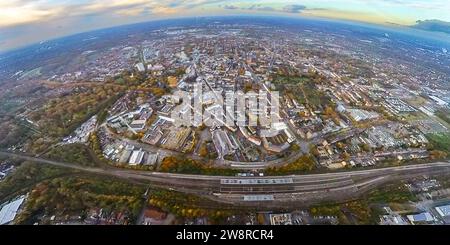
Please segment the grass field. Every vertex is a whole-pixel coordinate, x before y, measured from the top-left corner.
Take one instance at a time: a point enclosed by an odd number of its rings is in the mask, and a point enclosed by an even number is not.
[[[443,151],[449,153],[450,153],[450,132],[448,132],[446,133],[427,134],[426,136],[428,140],[429,140],[433,147],[433,149]]]

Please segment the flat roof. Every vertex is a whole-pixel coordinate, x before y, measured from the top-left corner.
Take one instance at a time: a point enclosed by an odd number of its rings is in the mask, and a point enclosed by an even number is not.
[[[450,216],[450,205],[446,205],[442,206],[439,206],[435,208],[438,213],[443,217],[446,216]]]
[[[129,164],[140,164],[142,161],[144,154],[145,153],[141,150],[136,150],[135,152],[134,150],[129,161]]]
[[[25,199],[25,197],[22,197],[5,205],[1,208],[0,213],[0,225],[6,224],[14,220],[14,219],[17,214],[17,212],[21,205]]]
[[[432,221],[434,220],[430,213],[427,212],[423,212],[423,213],[408,215],[407,216],[408,219],[413,222],[425,222]]]
[[[226,185],[262,185],[283,184],[289,184],[293,183],[293,179],[291,178],[240,178],[242,179],[235,178],[231,178],[229,179],[221,179],[221,184]]]
[[[243,198],[244,201],[272,201],[274,200],[274,196],[272,195],[245,195]]]

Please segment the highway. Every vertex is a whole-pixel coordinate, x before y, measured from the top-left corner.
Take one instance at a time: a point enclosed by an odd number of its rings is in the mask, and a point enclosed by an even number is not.
[[[288,202],[318,202],[326,200],[337,200],[355,197],[374,187],[379,186],[389,181],[410,178],[414,176],[427,174],[434,175],[450,174],[450,161],[382,168],[317,174],[276,176],[254,177],[214,176],[182,174],[166,173],[124,169],[112,167],[88,167],[19,154],[0,151],[1,156],[13,157],[35,163],[47,164],[60,167],[68,168],[89,173],[110,176],[120,178],[149,182],[152,186],[174,190],[186,193],[195,194],[221,202],[244,205],[261,205],[261,202],[270,203],[266,200],[272,200],[271,203]],[[253,201],[263,196],[267,199]]]

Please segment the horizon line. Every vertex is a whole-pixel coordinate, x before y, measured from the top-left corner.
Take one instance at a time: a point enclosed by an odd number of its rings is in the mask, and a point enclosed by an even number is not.
[[[438,39],[441,41],[446,41],[450,44],[450,34],[445,33],[413,28],[412,25],[406,25],[385,21],[387,22],[378,23],[360,20],[353,20],[342,18],[338,18],[314,16],[287,16],[264,14],[231,14],[229,15],[210,15],[188,16],[178,17],[174,16],[158,18],[144,21],[140,21],[129,23],[97,28],[90,30],[75,32],[66,35],[56,36],[48,39],[44,39],[20,46],[8,49],[0,50],[0,55],[3,55],[15,52],[48,42],[55,41],[61,39],[103,30],[108,30],[118,28],[156,22],[175,20],[203,18],[217,18],[248,17],[270,18],[287,19],[294,19],[299,20],[304,19],[320,21],[336,22],[349,25],[367,25],[373,28],[380,27],[388,28],[398,32],[404,30],[402,31],[412,30],[428,34],[432,33],[435,37],[429,36],[417,35],[429,39],[436,39],[444,37],[448,37],[448,40],[444,40]]]

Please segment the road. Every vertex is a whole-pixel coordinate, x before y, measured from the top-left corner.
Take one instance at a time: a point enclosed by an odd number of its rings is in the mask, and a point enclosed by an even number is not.
[[[450,161],[392,167],[375,169],[317,174],[256,177],[241,177],[197,175],[166,173],[123,169],[112,167],[94,168],[18,154],[6,152],[0,152],[2,156],[14,157],[36,163],[48,164],[95,174],[111,176],[119,178],[136,180],[149,182],[155,187],[175,190],[186,193],[195,194],[221,202],[245,205],[260,205],[262,201],[249,201],[244,199],[259,198],[263,195],[273,199],[272,203],[283,202],[318,202],[326,200],[338,200],[357,196],[372,188],[393,180],[409,178],[414,176],[428,174],[433,175],[450,174]]]
[[[260,170],[265,169],[270,166],[282,165],[288,163],[292,162],[296,160],[305,153],[303,151],[299,151],[295,152],[284,158],[280,158],[268,161],[248,162],[243,162],[233,161],[222,159],[210,159],[191,153],[182,153],[177,151],[171,150],[148,144],[139,142],[138,141],[120,137],[111,132],[107,127],[105,127],[107,131],[109,137],[113,137],[111,138],[122,141],[137,148],[143,149],[143,150],[155,153],[159,153],[161,157],[164,156],[177,156],[188,157],[194,160],[205,161],[216,165],[222,167],[227,166],[235,169],[248,170]]]
[[[223,159],[209,159],[193,153],[182,153],[177,151],[166,149],[160,147],[139,142],[140,141],[124,138],[119,136],[110,131],[109,128],[102,125],[110,137],[122,141],[135,147],[144,149],[144,150],[160,154],[161,159],[165,156],[177,156],[188,157],[195,160],[205,161],[220,167],[228,167],[245,171],[248,170],[263,170],[269,167],[284,165],[295,161],[303,155],[309,153],[310,145],[314,145],[318,144],[326,138],[325,135],[320,135],[308,140],[300,139],[296,134],[296,143],[300,146],[300,150],[293,152],[286,157],[270,160],[251,162],[242,162]],[[348,128],[338,132],[326,134],[328,136],[337,134],[338,139],[343,139],[355,134],[361,133],[365,129],[352,128]],[[291,132],[295,132],[290,123],[286,119],[284,121],[288,126]]]

